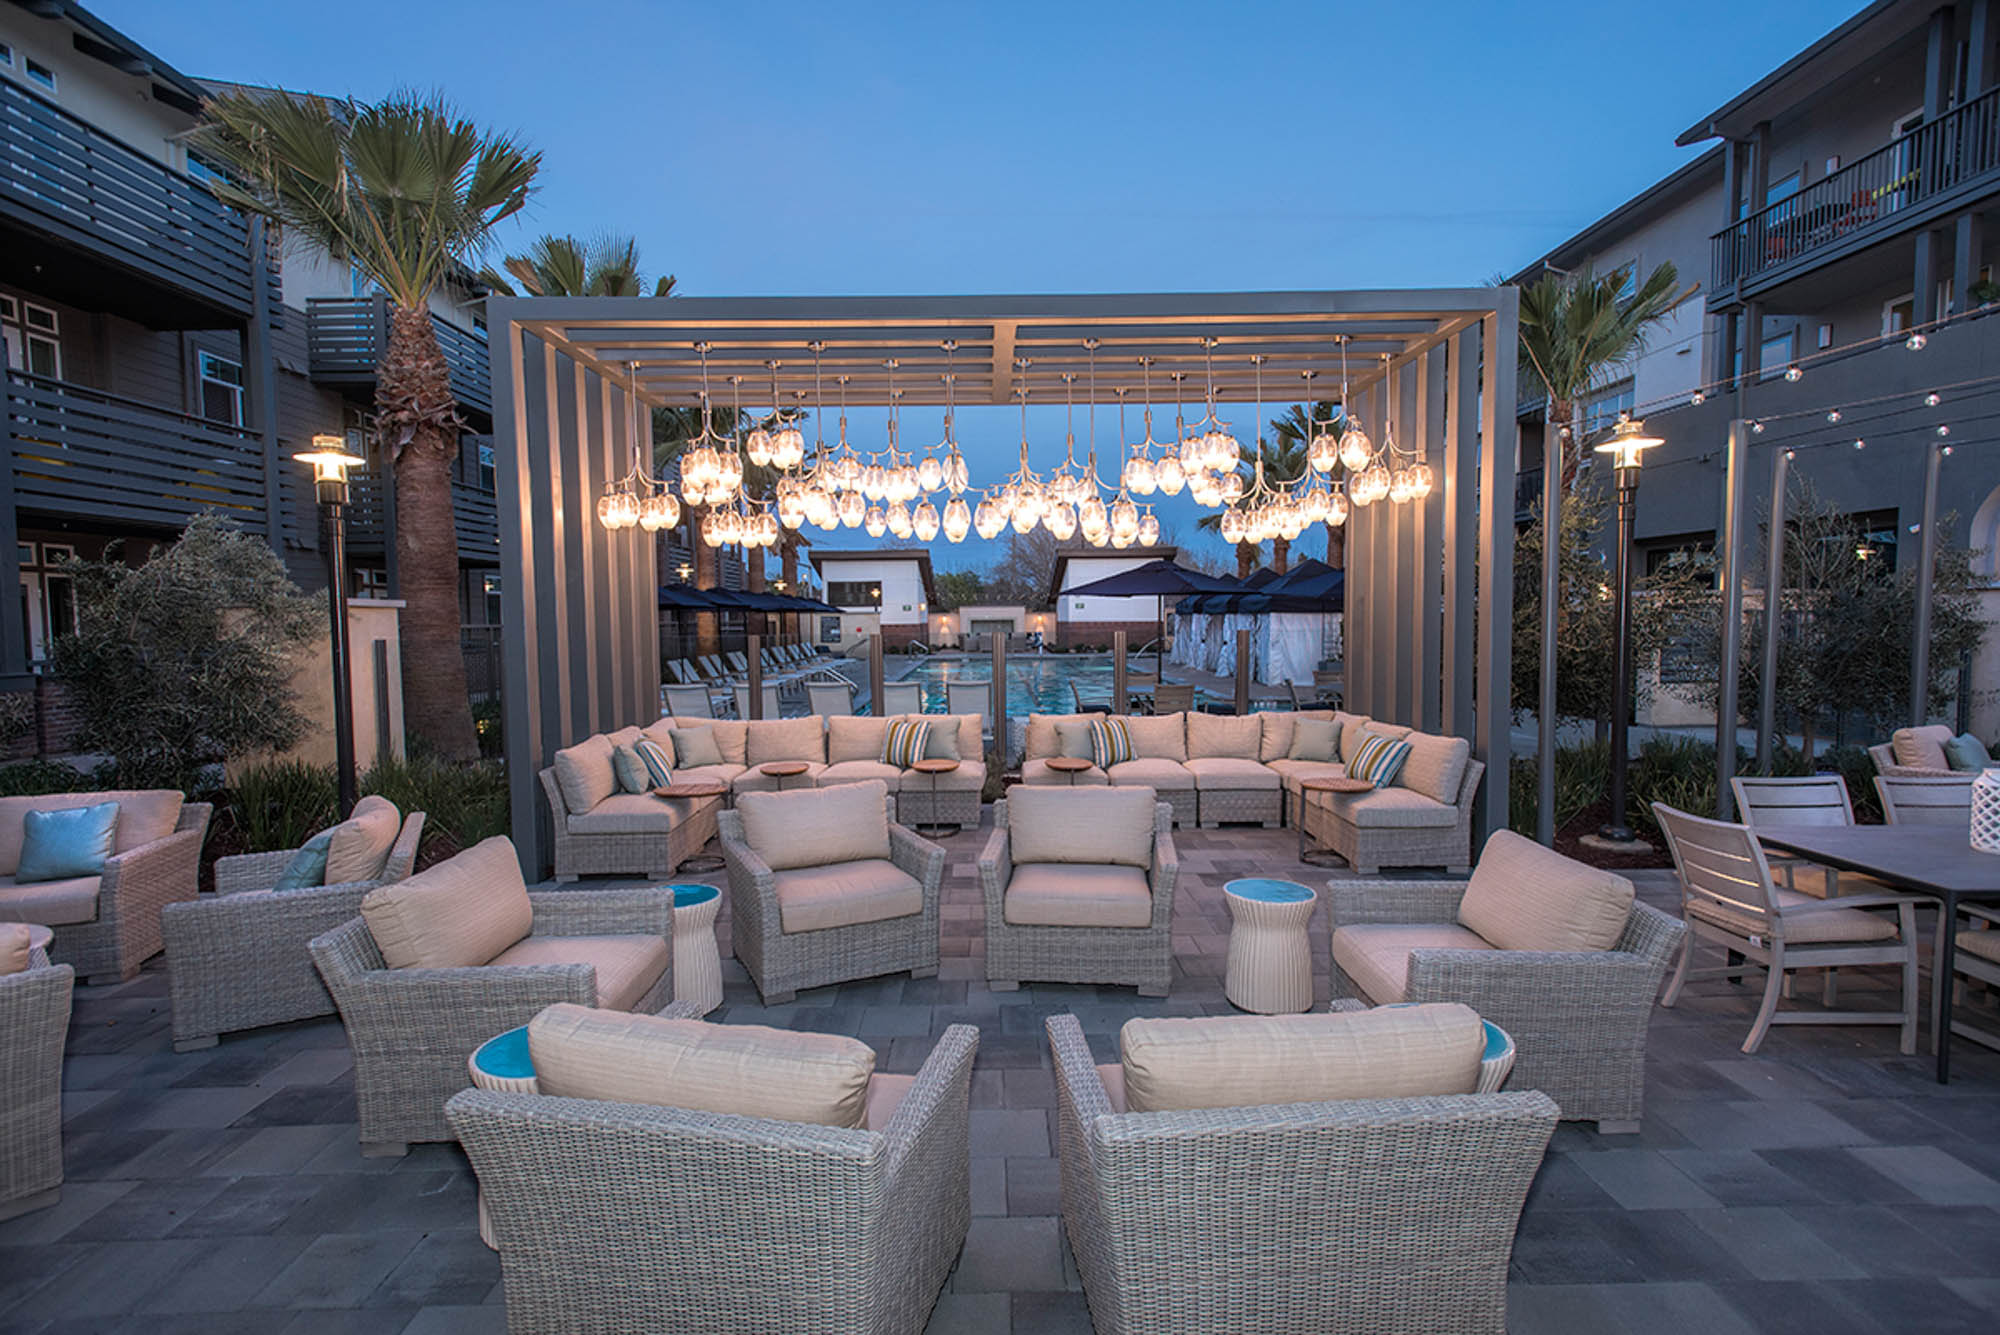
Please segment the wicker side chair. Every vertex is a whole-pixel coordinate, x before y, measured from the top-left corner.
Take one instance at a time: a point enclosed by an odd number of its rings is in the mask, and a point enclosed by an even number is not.
[[[61,1077],[75,972],[71,966],[42,964],[0,978],[0,1221],[55,1204],[60,1197],[64,1166],[61,1130]]]
[[[1009,923],[1006,911],[1007,892],[1015,877],[1007,800],[994,803],[995,827],[978,864],[986,912],[986,967],[989,988],[997,991],[1016,990],[1023,981],[1133,985],[1142,996],[1164,997],[1170,994],[1173,968],[1171,920],[1179,863],[1172,832],[1174,807],[1156,800],[1152,863],[1144,875],[1152,900],[1150,919],[1142,926],[1120,927]],[[1094,788],[1077,790],[1072,799],[1080,802],[1131,790]],[[1153,789],[1137,790],[1154,799]]]
[[[516,1335],[673,1329],[728,1335],[807,1330],[832,1335],[916,1335],[923,1330],[969,1228],[969,1084],[979,1031],[965,1024],[946,1028],[885,1129],[869,1131],[651,1106],[467,1090],[452,1096],[446,1110],[480,1181],[501,1260],[509,1331]]]
[[[357,916],[365,893],[379,885],[399,881],[412,873],[425,821],[423,811],[405,817],[379,879],[292,890],[270,889],[297,850],[248,854],[217,859],[214,894],[164,907],[162,923],[171,992],[173,1045],[178,1053],[213,1047],[221,1034],[337,1013],[336,1006],[308,952],[307,942]]]
[[[445,1100],[468,1084],[467,1059],[488,1038],[525,1023],[548,1004],[598,1005],[596,972],[590,964],[489,965],[464,968],[388,968],[365,922],[358,916],[311,941],[309,951],[339,1009],[353,1054],[361,1152],[372,1157],[402,1155],[410,1142],[449,1141],[453,1136],[443,1112]],[[534,921],[530,938],[649,934],[671,941],[674,896],[672,890],[640,889],[530,893]],[[632,1011],[655,1014],[672,998],[671,965]]]
[[[1539,1091],[1145,1113],[1115,1113],[1076,1016],[1064,1014],[1046,1020],[1058,1087],[1061,1213],[1098,1335],[1226,1331],[1234,1335],[1290,1335],[1297,1331],[1462,1332],[1502,1335],[1506,1328],[1506,1277],[1519,1216],[1557,1119],[1557,1106]]]

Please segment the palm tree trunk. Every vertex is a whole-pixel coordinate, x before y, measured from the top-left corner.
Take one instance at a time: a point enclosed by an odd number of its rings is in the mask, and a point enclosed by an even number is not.
[[[717,549],[708,545],[700,535],[701,524],[707,512],[705,507],[685,507],[684,512],[687,516],[693,554],[693,584],[698,589],[714,589],[719,587]],[[719,613],[705,610],[697,613],[697,654],[712,655],[720,653]]]
[[[1578,430],[1572,429],[1565,434],[1561,428],[1573,427],[1573,403],[1551,399],[1546,410],[1557,427],[1560,447],[1561,490],[1567,495],[1575,488],[1580,471],[1582,455]],[[1544,468],[1550,464],[1544,460]]]
[[[460,641],[459,564],[451,494],[450,463],[457,450],[457,422],[448,371],[428,311],[392,307],[390,338],[377,368],[377,412],[392,440],[403,438],[395,455],[397,550],[403,608],[400,624],[405,725],[447,761],[462,762],[478,757]]]
[[[1275,572],[1281,575],[1288,571],[1289,540],[1279,537],[1273,539],[1273,568]]]
[[[1326,536],[1326,549],[1325,564],[1335,569],[1344,569],[1346,534],[1345,524],[1339,525],[1326,524],[1325,528]]]
[[[1246,580],[1254,572],[1259,551],[1257,546],[1246,543],[1239,543],[1236,547],[1238,566],[1237,579]]]

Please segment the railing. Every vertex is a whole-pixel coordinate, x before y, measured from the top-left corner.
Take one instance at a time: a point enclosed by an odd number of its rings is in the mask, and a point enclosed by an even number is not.
[[[1741,282],[1868,231],[1886,231],[1885,222],[2000,170],[2000,88],[1952,109],[1816,183],[1741,220],[1712,237],[1712,293],[1724,292]]]
[[[469,697],[476,702],[500,697],[502,689],[502,628],[494,625],[461,625],[461,649],[466,673]]]
[[[223,205],[201,184],[111,137],[15,83],[0,78],[0,213],[21,218],[30,226],[240,316],[251,310],[253,273],[246,218]]]
[[[308,368],[313,379],[334,383],[373,384],[379,358],[388,341],[388,303],[383,296],[308,299]],[[453,393],[460,403],[488,414],[492,411],[487,338],[483,332],[465,329],[432,313],[433,326],[448,367]]]
[[[260,535],[266,528],[263,445],[259,435],[72,384],[9,370],[6,374],[6,405],[13,437],[13,482],[17,507],[176,529],[201,510],[219,510]]]
[[[460,558],[492,562],[499,556],[496,494],[454,477],[451,488],[454,527]],[[388,489],[376,470],[353,473],[347,524],[348,541],[355,549],[371,552],[385,547],[389,530],[387,508]]]

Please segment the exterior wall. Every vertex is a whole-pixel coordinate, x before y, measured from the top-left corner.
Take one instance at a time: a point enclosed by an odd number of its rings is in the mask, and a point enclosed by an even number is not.
[[[1159,600],[1152,597],[1077,597],[1062,591],[1055,600],[1058,633],[1066,644],[1074,634],[1071,625],[1154,626],[1158,620]],[[1116,556],[1069,556],[1065,568],[1063,589],[1078,587],[1142,565],[1156,557],[1149,555],[1142,557]]]
[[[169,137],[189,128],[194,119],[185,112],[158,102],[151,94],[151,79],[124,74],[75,50],[70,27],[60,20],[39,18],[14,4],[0,10],[0,37],[16,48],[16,66],[0,76],[20,83],[138,151],[176,169],[185,169],[185,147]],[[58,87],[54,93],[26,79],[22,57],[30,57],[55,72]]]
[[[917,627],[919,636],[928,619],[929,607],[918,564],[915,560],[886,556],[872,559],[834,558],[815,564],[827,586],[845,582],[863,583],[881,587],[880,612],[888,624]],[[861,611],[861,606],[842,605],[844,611]]]
[[[1110,648],[1114,631],[1124,630],[1128,636],[1128,649],[1135,652],[1158,633],[1156,621],[1149,617],[1144,621],[1124,620],[1065,620],[1059,622],[1056,643],[1067,650],[1079,647]]]

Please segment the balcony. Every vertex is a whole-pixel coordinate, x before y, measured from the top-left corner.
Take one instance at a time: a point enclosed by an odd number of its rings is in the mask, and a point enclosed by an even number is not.
[[[1955,108],[1809,187],[1740,221],[1712,237],[1712,277],[1708,303],[1710,311],[1726,309],[1798,275],[1901,234],[1936,223],[1976,201],[2000,191],[2000,88]]]
[[[22,267],[39,266],[36,285],[50,296],[88,309],[124,312],[156,328],[198,328],[243,321],[251,314],[254,281],[266,282],[276,310],[277,274],[269,261],[252,262],[247,219],[223,205],[201,184],[124,144],[15,83],[0,78],[0,223],[21,232],[5,241]]]
[[[389,308],[385,297],[308,299],[308,352],[310,378],[331,385],[373,386],[381,350],[386,347],[389,334]],[[462,406],[491,418],[490,367],[486,334],[479,330],[469,330],[433,314],[433,325],[447,364],[454,395]]]
[[[455,467],[451,482],[453,518],[460,561],[493,566],[499,558],[496,492],[481,485],[478,480]],[[351,508],[348,519],[348,538],[351,549],[364,556],[386,555],[391,530],[386,502],[392,492],[377,469],[354,473]],[[469,437],[468,443],[491,438]]]

